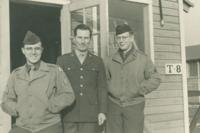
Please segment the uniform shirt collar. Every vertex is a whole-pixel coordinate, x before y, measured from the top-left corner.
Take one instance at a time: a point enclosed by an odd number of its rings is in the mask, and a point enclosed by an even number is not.
[[[36,70],[38,70],[40,67],[41,61],[37,62],[39,63],[33,65],[29,65],[27,62],[25,65],[25,67],[28,73],[31,69]]]
[[[36,70],[48,71],[49,68],[48,67],[46,63],[42,61],[39,61],[38,63],[33,66],[30,65],[26,63],[25,65],[25,69],[26,69],[28,73],[31,69]]]
[[[80,57],[81,58],[85,58],[87,56],[88,52],[89,51],[85,52],[81,52],[77,50],[75,50],[75,53],[78,58]]]
[[[113,61],[120,63],[120,64],[127,63],[136,59],[137,55],[137,50],[133,48],[129,51],[129,52],[125,60],[123,60],[121,56],[119,51],[114,54],[112,58]]]
[[[123,61],[123,62],[129,57],[131,53],[135,54],[135,50],[132,45],[131,47],[128,51],[124,52],[123,50],[119,49],[118,48],[118,52]]]

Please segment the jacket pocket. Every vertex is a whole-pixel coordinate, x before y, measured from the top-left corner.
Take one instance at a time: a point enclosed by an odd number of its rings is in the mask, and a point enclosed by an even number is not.
[[[94,67],[90,67],[86,68],[86,71],[89,76],[94,79],[95,78],[96,78],[98,73],[98,69]]]

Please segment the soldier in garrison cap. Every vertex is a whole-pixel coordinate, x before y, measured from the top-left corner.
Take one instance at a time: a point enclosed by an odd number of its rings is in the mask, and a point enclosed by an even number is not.
[[[60,113],[65,107],[71,105],[75,98],[71,85],[68,79],[63,71],[59,66],[52,64],[47,63],[41,60],[43,50],[42,43],[39,37],[34,33],[28,30],[23,41],[22,52],[26,59],[26,64],[20,67],[15,69],[11,74],[8,81],[7,86],[4,92],[1,106],[2,106],[3,111],[16,118],[16,122],[12,129],[11,129],[10,133],[62,133],[62,130]]]
[[[159,87],[160,81],[160,77],[155,68],[151,60],[142,52],[140,52],[134,40],[134,36],[133,31],[130,26],[126,24],[116,26],[116,42],[119,47],[118,51],[109,57],[105,60],[106,68],[106,74],[108,82],[108,95],[109,99],[108,102],[107,125],[107,133],[143,133],[144,119],[144,112],[145,100],[144,96]]]

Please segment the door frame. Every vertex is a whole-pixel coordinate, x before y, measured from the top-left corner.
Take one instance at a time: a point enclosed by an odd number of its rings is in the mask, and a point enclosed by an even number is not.
[[[71,3],[70,2],[70,0],[8,0],[11,2],[22,3],[37,4],[45,5],[50,6],[50,5],[55,6],[61,6],[67,4]]]
[[[187,78],[186,60],[185,44],[185,40],[184,37],[185,39],[184,22],[184,16],[183,5],[183,1],[181,0],[178,1],[179,9],[179,16],[180,30],[181,52],[181,56],[182,72],[182,81],[183,95],[184,117],[184,129],[185,133],[189,133],[190,132],[189,127],[189,110],[188,99]]]
[[[10,74],[10,37],[9,15],[9,1],[7,0],[1,0],[0,3],[0,101],[1,103],[2,96],[4,89],[6,86],[7,81]],[[11,126],[11,117],[7,114],[2,111],[0,107],[0,113],[1,117],[0,122],[2,125],[0,125],[0,132],[7,132],[10,130]]]
[[[153,0],[124,0],[126,1],[138,3],[147,5],[144,9],[143,20],[144,18],[144,28],[145,32],[144,30],[145,36],[147,36],[144,41],[145,43],[145,53],[148,55],[150,55],[152,61],[155,62],[154,51],[154,44],[153,25]]]

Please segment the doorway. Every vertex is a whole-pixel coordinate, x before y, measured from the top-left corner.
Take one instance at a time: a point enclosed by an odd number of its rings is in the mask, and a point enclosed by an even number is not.
[[[44,48],[42,59],[43,60],[50,63],[55,63],[56,61],[57,56],[61,55],[61,38],[60,13],[61,7],[51,6],[32,4],[34,3],[26,3],[10,2],[10,40],[11,66],[11,70],[12,70],[24,64],[25,60],[24,56],[21,51],[22,42],[27,31],[30,30],[36,34],[40,37]]]

